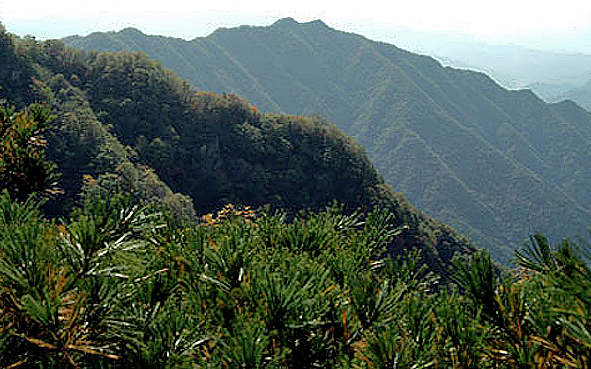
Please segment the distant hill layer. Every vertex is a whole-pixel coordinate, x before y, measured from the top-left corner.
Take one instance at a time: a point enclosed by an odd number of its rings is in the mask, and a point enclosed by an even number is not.
[[[507,87],[512,88],[522,88],[535,83],[558,84],[578,84],[582,83],[591,77],[591,55],[581,54],[570,54],[528,49],[523,47],[515,46],[489,45],[474,43],[448,43],[433,47],[431,54],[436,56],[453,66],[480,70],[486,73]]]
[[[537,84],[531,87],[536,93],[545,100],[551,102],[558,102],[568,100],[570,100],[591,111],[591,79],[584,84],[574,88],[572,85],[551,85]]]
[[[570,47],[566,44],[555,47],[555,51],[534,49],[512,44],[487,44],[470,35],[452,32],[424,32],[396,27],[381,27],[374,29],[368,24],[369,33],[379,35],[385,41],[421,54],[433,56],[444,64],[458,68],[464,68],[484,72],[504,87],[512,89],[526,88],[530,89],[547,102],[554,102],[570,99],[589,110],[589,94],[573,93],[566,94],[567,91],[583,86],[591,77],[591,57],[589,50],[575,46],[571,39]],[[591,35],[580,30],[578,40],[583,40]],[[558,39],[556,33],[552,33],[555,42]],[[543,36],[538,35],[538,40],[544,40]],[[558,51],[560,49],[572,51]]]
[[[139,53],[84,53],[55,40],[39,43],[30,38],[19,39],[0,31],[0,100],[6,99],[21,108],[34,101],[44,102],[56,117],[48,133],[48,155],[58,166],[65,195],[56,199],[48,211],[64,217],[82,195],[103,189],[130,193],[139,200],[165,205],[177,216],[194,221],[197,215],[218,210],[229,203],[239,206],[270,206],[293,215],[296,211],[322,209],[336,201],[348,212],[379,209],[392,214],[392,226],[405,228],[390,249],[395,254],[409,248],[421,248],[424,259],[434,271],[446,275],[451,257],[457,252],[474,251],[467,238],[411,207],[400,194],[393,193],[374,168],[361,147],[338,129],[319,118],[260,113],[253,105],[234,95],[198,91],[156,62]]]
[[[267,27],[242,27],[218,30],[207,37],[189,41],[158,36],[148,36],[134,29],[64,39],[66,43],[88,50],[140,50],[157,59],[199,88],[221,92],[233,92],[245,97],[264,111],[295,114],[317,113],[327,117],[364,146],[388,182],[426,212],[451,224],[468,233],[478,244],[488,247],[500,259],[508,259],[508,249],[519,246],[532,231],[540,231],[554,238],[585,234],[591,213],[591,170],[588,165],[591,158],[591,114],[572,103],[547,104],[528,91],[507,91],[482,73],[445,67],[430,57],[414,54],[388,44],[371,41],[361,36],[331,29],[322,22],[298,23],[292,19],[283,19]]]

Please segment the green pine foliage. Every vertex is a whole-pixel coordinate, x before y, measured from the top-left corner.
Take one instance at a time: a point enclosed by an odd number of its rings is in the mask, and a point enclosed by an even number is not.
[[[563,241],[554,251],[543,236],[533,236],[531,248],[517,254],[520,269],[500,274],[487,255],[480,253],[456,262],[456,284],[442,285],[442,281],[426,269],[417,250],[393,259],[384,251],[402,232],[383,211],[345,215],[335,206],[289,219],[285,213],[228,206],[216,214],[205,215],[198,225],[183,223],[168,213],[135,204],[130,194],[99,193],[87,198],[68,220],[57,224],[43,217],[33,197],[24,202],[13,201],[6,190],[0,197],[0,363],[1,367],[128,368],[506,368],[588,367],[591,360],[591,327],[589,320],[591,293],[586,242]]]
[[[45,153],[44,148],[47,143],[41,135],[51,120],[48,110],[41,105],[35,104],[22,111],[16,112],[4,102],[0,107],[0,190],[5,189],[14,197],[23,200],[34,192],[48,196],[58,194],[57,181],[58,176],[54,171],[55,165],[45,159]]]
[[[413,279],[399,278],[394,270],[406,277],[411,271],[405,266],[386,266],[379,256],[397,234],[390,223],[377,213],[367,217],[342,215],[336,207],[317,214],[306,214],[289,222],[283,213],[226,210],[196,226],[179,225],[175,219],[132,204],[128,195],[96,196],[77,209],[69,221],[59,225],[45,220],[32,200],[23,204],[12,201],[5,192],[1,199],[2,211],[0,281],[1,291],[0,362],[3,366],[14,365],[125,367],[332,367],[338,363],[359,361],[356,347],[374,326],[388,322],[394,307],[410,289],[406,283],[417,284]],[[320,248],[301,247],[309,242]]]

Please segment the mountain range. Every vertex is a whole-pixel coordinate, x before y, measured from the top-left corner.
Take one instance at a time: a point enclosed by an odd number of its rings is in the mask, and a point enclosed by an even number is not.
[[[425,32],[399,27],[391,27],[359,24],[358,27],[366,34],[376,35],[381,40],[420,54],[433,56],[445,65],[484,72],[504,87],[511,89],[530,89],[547,102],[557,102],[569,99],[590,110],[589,93],[583,93],[585,86],[591,78],[591,56],[586,48],[569,36],[554,33],[545,38],[538,36],[538,40],[544,40],[555,47],[551,49],[542,48],[530,39],[531,45],[527,47],[514,44],[508,38],[502,43],[485,42],[472,35],[455,32]],[[580,30],[578,39],[582,40],[590,35]]]
[[[189,40],[147,35],[135,29],[64,38],[65,43],[86,50],[118,50],[141,51],[172,69],[199,89],[235,93],[246,98],[263,111],[294,114],[318,114],[335,124],[364,146],[387,182],[397,191],[404,193],[411,203],[471,236],[476,243],[490,249],[496,259],[508,261],[511,250],[522,245],[533,232],[540,231],[554,239],[586,234],[591,208],[591,172],[587,164],[591,158],[591,114],[572,102],[546,103],[529,90],[507,90],[483,73],[444,66],[433,58],[413,53],[385,43],[372,41],[362,36],[333,29],[321,21],[301,23],[286,17],[267,27],[245,26],[218,30],[206,37]]]
[[[393,192],[378,173],[362,148],[341,131],[318,116],[310,117],[263,113],[239,96],[197,90],[155,61],[139,53],[116,52],[88,53],[66,46],[58,39],[39,42],[32,38],[19,39],[0,28],[0,101],[21,110],[33,103],[43,103],[54,118],[40,142],[46,142],[47,157],[57,166],[56,171],[61,174],[59,185],[64,193],[51,199],[44,209],[48,216],[67,219],[80,204],[104,196],[129,195],[138,203],[165,209],[179,224],[192,225],[230,205],[239,209],[257,208],[270,214],[280,213],[287,220],[338,204],[342,211],[359,216],[378,209],[390,226],[401,229],[399,235],[389,248],[390,253],[401,254],[407,249],[421,249],[424,262],[441,275],[448,275],[451,258],[458,252],[473,252],[474,248],[466,237],[411,207],[401,195]],[[17,148],[11,157],[23,154]]]
[[[437,59],[450,66],[475,70],[484,72],[505,87],[512,89],[530,89],[546,102],[558,102],[570,100],[591,111],[591,94],[589,88],[589,82],[591,78],[591,55],[581,54],[562,54],[546,51],[532,50],[516,46],[501,46],[477,44],[468,46],[456,43],[457,46],[438,50]]]

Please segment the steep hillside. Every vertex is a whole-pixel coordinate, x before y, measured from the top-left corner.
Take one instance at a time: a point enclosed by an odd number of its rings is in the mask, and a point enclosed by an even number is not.
[[[509,249],[520,245],[532,231],[542,231],[554,238],[586,234],[591,204],[590,194],[591,174],[587,164],[591,158],[591,114],[575,105],[547,104],[528,91],[507,91],[482,73],[444,67],[432,58],[411,53],[389,44],[374,42],[363,37],[331,29],[320,21],[301,24],[291,19],[283,19],[268,27],[243,27],[219,30],[207,37],[190,41],[145,35],[133,28],[119,32],[67,38],[65,42],[86,49],[142,50],[161,61],[199,88],[223,92],[234,92],[244,96],[265,111],[301,114],[318,113],[327,117],[366,148],[388,183],[428,213],[449,223],[468,233],[476,242],[489,248],[497,258],[507,260]]]
[[[448,264],[455,251],[473,251],[466,238],[412,208],[401,195],[393,193],[378,174],[360,146],[336,128],[319,118],[262,114],[252,105],[234,95],[196,91],[185,82],[144,55],[119,52],[84,54],[78,50],[66,47],[59,41],[37,42],[31,39],[19,40],[1,32],[2,48],[0,55],[7,60],[0,81],[3,96],[20,107],[36,100],[48,105],[57,119],[49,133],[48,155],[58,164],[66,197],[57,198],[50,211],[64,215],[80,194],[100,188],[129,192],[137,197],[169,206],[175,213],[188,218],[201,214],[217,210],[227,204],[261,206],[266,204],[294,213],[303,209],[319,210],[337,200],[346,211],[381,209],[392,214],[396,226],[406,226],[406,231],[391,247],[393,253],[409,248],[421,248],[426,262],[436,271],[446,273]]]

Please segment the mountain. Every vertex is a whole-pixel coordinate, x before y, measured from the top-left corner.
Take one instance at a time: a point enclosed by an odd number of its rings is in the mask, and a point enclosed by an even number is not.
[[[531,85],[527,86],[527,88],[535,92],[539,97],[548,102],[554,103],[555,102],[559,102],[564,100],[564,96],[567,92],[576,88],[573,84],[555,84],[538,82]],[[584,105],[579,103],[582,107]]]
[[[410,202],[468,234],[479,244],[489,248],[498,260],[509,260],[510,250],[521,245],[533,231],[540,231],[554,238],[586,234],[591,208],[591,174],[587,164],[591,158],[591,114],[573,103],[547,104],[528,90],[511,91],[503,88],[485,74],[443,66],[433,58],[408,52],[393,45],[372,41],[361,36],[332,29],[321,21],[299,23],[289,17],[266,27],[245,26],[229,29],[220,29],[205,38],[186,40],[146,35],[134,29],[65,38],[65,43],[85,49],[142,51],[155,58],[200,89],[236,93],[246,98],[264,111],[295,114],[321,114],[364,146],[387,182],[397,191],[403,192]]]
[[[445,276],[454,253],[475,251],[467,238],[411,207],[402,196],[391,191],[367,157],[363,149],[341,131],[321,118],[260,113],[254,106],[235,95],[198,91],[156,62],[139,53],[114,52],[85,54],[56,40],[38,42],[31,38],[20,39],[0,31],[0,96],[21,109],[33,102],[43,102],[55,117],[50,129],[44,134],[48,141],[47,156],[57,164],[65,194],[54,199],[46,211],[52,215],[66,217],[80,200],[102,191],[128,193],[140,201],[168,207],[176,217],[194,222],[197,216],[220,210],[227,205],[260,207],[266,205],[285,212],[292,217],[299,211],[321,210],[337,201],[346,213],[365,212],[378,208],[390,217],[391,226],[405,228],[390,248],[391,253],[401,253],[405,249],[420,248],[425,262],[435,271]]]
[[[568,99],[573,101],[591,111],[591,79],[583,85],[569,90],[564,93],[564,94],[560,99],[564,100]]]
[[[498,44],[482,41],[471,35],[454,32],[432,32],[420,31],[398,27],[367,25],[359,25],[363,33],[377,36],[382,40],[413,52],[433,56],[445,65],[484,72],[506,88],[513,89],[527,88],[532,90],[546,101],[554,103],[561,93],[572,89],[576,86],[581,86],[591,78],[591,57],[584,45],[568,35],[556,32],[544,38],[537,35],[536,40],[544,40],[547,48],[549,43],[556,45],[551,49],[538,49],[534,39],[529,40],[530,47],[514,45],[510,39]],[[579,31],[578,40],[584,39],[580,33],[585,31]],[[581,101],[573,100],[581,105]]]
[[[435,56],[445,64],[456,67],[478,70],[486,73],[507,88],[523,88],[538,83],[563,85],[578,84],[588,79],[591,74],[591,55],[559,53],[549,51],[535,50],[513,45],[490,45],[479,43],[448,43],[425,48],[425,53]]]
[[[561,102],[567,100],[572,101],[590,111],[591,111],[591,80],[588,80],[586,83],[573,85],[574,84],[551,84],[537,83],[529,86],[536,94],[546,101],[551,102]]]
[[[503,45],[485,43],[472,36],[451,32],[423,32],[396,27],[374,30],[370,26],[369,33],[385,35],[382,39],[421,54],[431,55],[445,65],[484,72],[507,89],[530,89],[546,102],[559,102],[565,100],[571,100],[590,110],[591,104],[587,86],[591,73],[591,55],[583,52],[560,52],[553,50],[543,50],[508,44]]]

